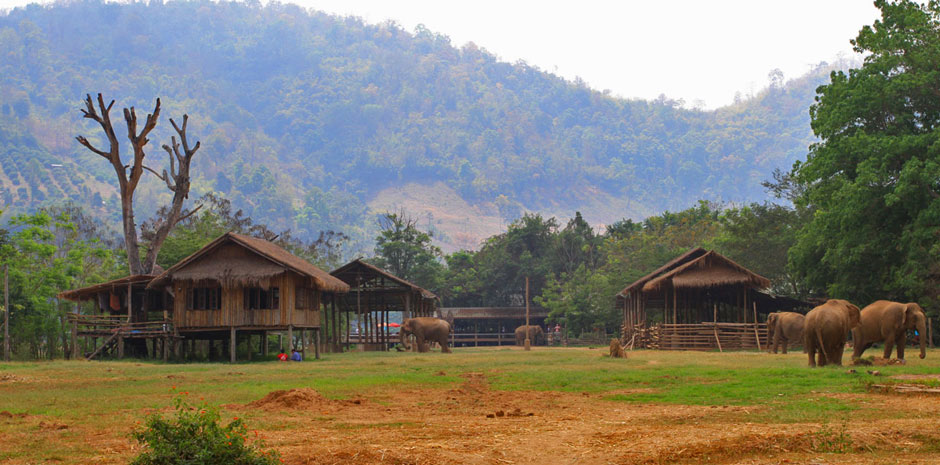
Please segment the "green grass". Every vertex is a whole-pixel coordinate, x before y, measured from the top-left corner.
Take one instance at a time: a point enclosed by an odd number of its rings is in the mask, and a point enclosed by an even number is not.
[[[327,354],[325,360],[299,363],[263,362],[233,364],[216,363],[168,364],[148,361],[8,363],[0,364],[0,411],[24,413],[91,429],[110,430],[115,425],[132,425],[149,410],[170,406],[174,390],[188,392],[192,401],[218,405],[241,404],[257,400],[273,390],[309,387],[332,399],[358,395],[371,396],[380,403],[384,392],[397,389],[445,389],[461,385],[465,373],[483,373],[491,389],[577,392],[595,396],[599,402],[646,404],[677,404],[748,407],[747,422],[839,422],[861,409],[865,415],[883,414],[852,400],[846,393],[864,393],[868,383],[889,381],[891,375],[937,373],[940,366],[940,350],[931,350],[926,359],[910,358],[907,365],[876,367],[883,375],[876,377],[865,372],[872,367],[829,367],[809,369],[804,354],[772,355],[764,353],[710,353],[634,351],[627,360],[604,357],[607,348],[589,349],[538,348],[528,353],[517,349],[457,348],[454,354],[374,353]],[[41,444],[42,438],[29,439],[28,434],[13,448],[0,452],[0,459],[23,458],[48,461],[62,454],[90,451]],[[0,418],[0,437],[19,433],[17,422]],[[256,426],[277,429],[285,424],[264,423]],[[29,454],[32,447],[44,451],[41,457]],[[124,434],[130,427],[120,426],[118,434]],[[732,415],[728,421],[739,421],[741,417]],[[325,417],[313,421],[330,421]]]

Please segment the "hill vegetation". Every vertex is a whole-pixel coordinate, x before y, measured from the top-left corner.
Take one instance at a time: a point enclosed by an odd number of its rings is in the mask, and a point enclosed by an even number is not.
[[[760,184],[776,168],[786,168],[805,155],[812,138],[807,109],[831,68],[823,63],[803,77],[786,82],[776,73],[765,91],[715,111],[691,110],[664,96],[654,101],[619,99],[520,62],[510,64],[471,43],[456,47],[447,37],[419,26],[412,34],[392,22],[375,25],[277,3],[207,1],[111,3],[89,0],[13,9],[0,18],[0,195],[9,213],[69,198],[115,220],[117,202],[109,166],[74,143],[73,136],[91,132],[78,111],[85,93],[102,92],[121,106],[152,108],[155,97],[162,97],[165,115],[191,114],[191,136],[203,141],[203,150],[193,163],[195,195],[215,190],[257,221],[313,239],[322,230],[338,230],[365,244],[376,234],[375,213],[367,205],[384,206],[398,199],[376,198],[408,184],[438,186],[439,193],[498,214],[506,224],[528,210],[570,218],[579,207],[589,221],[608,224],[625,217],[637,219],[668,209],[683,209],[703,198],[718,201],[749,201],[767,198]],[[152,178],[139,191],[145,205],[166,194]],[[153,135],[152,158],[170,135],[164,123]],[[448,242],[459,227],[447,222],[438,238]],[[479,243],[480,237],[458,239],[459,245]]]

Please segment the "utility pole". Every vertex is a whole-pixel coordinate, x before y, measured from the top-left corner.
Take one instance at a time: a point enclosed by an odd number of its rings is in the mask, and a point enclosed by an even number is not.
[[[530,321],[529,288],[529,278],[527,275],[525,280],[526,286],[526,318],[525,339],[524,348],[527,352],[531,350],[530,333]]]
[[[9,323],[9,316],[10,312],[9,307],[9,297],[8,274],[8,265],[4,264],[4,269],[4,361],[10,361]]]

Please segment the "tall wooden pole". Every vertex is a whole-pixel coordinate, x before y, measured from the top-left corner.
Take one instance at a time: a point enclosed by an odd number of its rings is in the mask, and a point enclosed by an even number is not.
[[[4,269],[4,361],[10,361],[9,323],[9,317],[10,313],[9,300],[8,265],[4,264]]]
[[[524,347],[526,351],[531,350],[530,333],[530,324],[529,285],[529,278],[527,275],[525,280],[526,286],[526,319],[525,340]]]

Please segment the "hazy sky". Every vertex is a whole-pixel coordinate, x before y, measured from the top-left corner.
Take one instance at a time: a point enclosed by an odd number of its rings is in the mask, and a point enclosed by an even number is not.
[[[736,90],[746,95],[767,85],[769,71],[779,67],[787,78],[799,76],[819,61],[832,61],[840,54],[853,55],[849,42],[863,25],[872,23],[879,15],[871,0],[678,0],[564,1],[478,0],[461,2],[434,0],[297,0],[292,3],[337,14],[360,16],[372,24],[393,19],[411,32],[418,23],[449,36],[456,47],[471,41],[510,62],[521,60],[571,79],[578,75],[597,90],[607,89],[622,97],[654,98],[661,94],[686,100],[689,106],[700,100],[709,109],[732,102]],[[28,3],[23,0],[0,0],[0,9]]]

